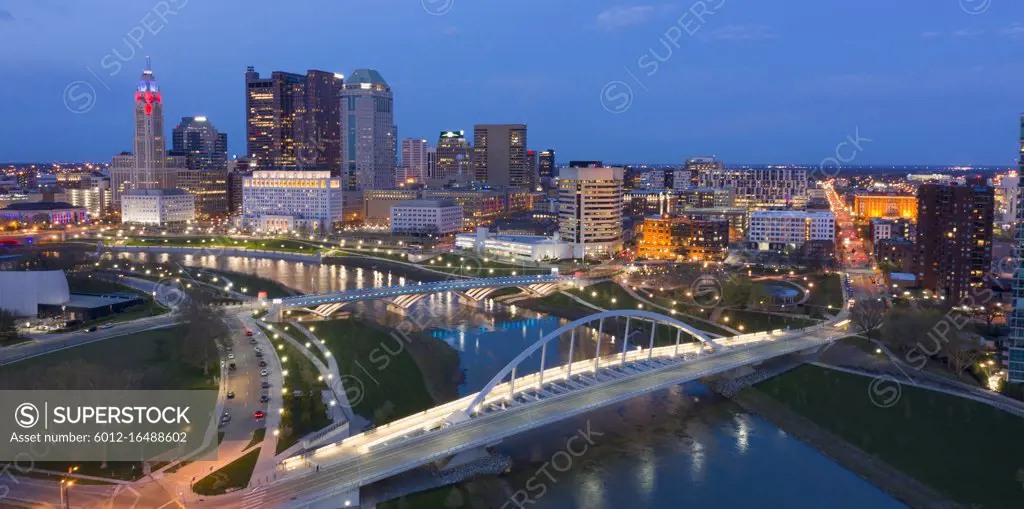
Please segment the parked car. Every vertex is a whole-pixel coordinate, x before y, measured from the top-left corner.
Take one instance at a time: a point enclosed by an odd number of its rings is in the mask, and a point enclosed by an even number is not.
[[[268,403],[269,401],[269,396],[267,395],[261,395],[260,400],[261,403]]]
[[[256,357],[263,357],[263,353],[258,351],[256,352],[255,353]]]
[[[236,363],[233,362],[229,364],[229,370],[232,371],[236,371],[237,369]]]
[[[229,391],[227,394],[227,399],[234,399],[235,395],[234,391]]]
[[[261,376],[265,377],[268,376],[269,373],[267,369],[262,369],[260,373],[261,375]]]
[[[270,388],[270,383],[267,381],[263,381],[261,385],[261,387],[265,389]]]
[[[266,367],[267,365],[266,361],[261,360],[259,363],[259,367]]]

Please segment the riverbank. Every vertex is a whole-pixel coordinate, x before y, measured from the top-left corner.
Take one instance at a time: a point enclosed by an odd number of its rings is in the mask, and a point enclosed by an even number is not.
[[[764,418],[781,430],[793,436],[868,482],[913,508],[944,509],[963,509],[961,505],[954,503],[926,485],[895,468],[855,447],[836,435],[816,425],[756,388],[748,387],[732,397],[733,401],[746,411]]]

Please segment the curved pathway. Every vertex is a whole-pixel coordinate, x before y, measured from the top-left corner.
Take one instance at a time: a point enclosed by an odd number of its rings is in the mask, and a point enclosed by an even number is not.
[[[615,281],[618,285],[635,299],[645,304],[667,312],[671,314],[675,314],[712,325],[716,327],[727,331],[735,335],[742,335],[742,332],[719,323],[715,323],[706,319],[661,306],[644,298],[634,291],[627,285],[621,282]]]

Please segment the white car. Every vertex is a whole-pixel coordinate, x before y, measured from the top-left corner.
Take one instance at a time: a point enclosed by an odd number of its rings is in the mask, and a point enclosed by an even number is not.
[[[235,357],[233,353],[229,353],[227,357],[228,357],[229,360],[233,360]]]
[[[269,373],[267,369],[263,369],[262,371],[261,369],[261,376],[265,377],[268,376]]]

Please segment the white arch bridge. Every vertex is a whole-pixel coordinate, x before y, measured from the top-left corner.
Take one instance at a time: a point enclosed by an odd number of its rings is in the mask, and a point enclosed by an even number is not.
[[[500,289],[517,287],[532,295],[543,296],[554,292],[561,284],[572,281],[571,277],[551,275],[536,275],[450,280],[426,283],[350,290],[321,294],[297,296],[273,300],[269,315],[280,321],[283,313],[289,310],[304,310],[322,317],[328,317],[350,303],[372,300],[384,300],[388,302],[388,308],[400,313],[430,294],[452,292],[471,303],[478,303]]]
[[[265,503],[287,507],[319,507],[326,501],[337,507],[358,500],[359,488],[432,462],[454,464],[464,457],[522,432],[673,385],[716,376],[728,376],[775,357],[821,348],[841,335],[837,329],[848,312],[844,309],[834,321],[795,331],[773,331],[712,340],[702,332],[671,317],[641,310],[618,310],[602,312],[575,321],[545,335],[498,372],[482,391],[331,444],[317,447],[281,462],[278,480],[267,488]]]

